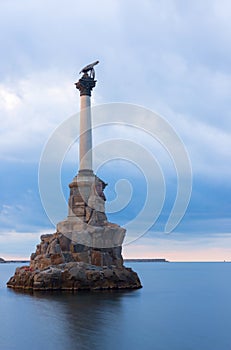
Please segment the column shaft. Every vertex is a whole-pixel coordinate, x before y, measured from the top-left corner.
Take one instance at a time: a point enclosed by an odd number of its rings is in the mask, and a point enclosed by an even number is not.
[[[92,139],[91,118],[91,107],[90,96],[88,95],[82,95],[80,98],[80,129],[79,150],[79,155],[80,163],[79,170],[92,170]]]

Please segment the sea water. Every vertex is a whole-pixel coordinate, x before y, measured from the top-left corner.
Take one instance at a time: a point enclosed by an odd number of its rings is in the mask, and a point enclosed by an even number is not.
[[[19,292],[6,288],[5,284],[19,264],[0,264],[0,312],[1,316],[0,337],[0,350],[26,349],[43,350],[89,350],[129,349],[160,350],[231,350],[231,263],[125,263],[138,272],[144,288],[133,291],[118,291],[66,293],[62,292],[45,293],[37,292],[32,294]]]

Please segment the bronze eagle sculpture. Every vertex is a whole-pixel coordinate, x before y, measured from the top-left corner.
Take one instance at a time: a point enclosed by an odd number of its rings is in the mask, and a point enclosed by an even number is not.
[[[86,66],[79,72],[79,74],[84,73],[84,74],[89,72],[90,70],[90,77],[94,79],[95,77],[95,73],[94,66],[98,64],[99,62],[100,61],[97,61],[93,62],[93,63]]]

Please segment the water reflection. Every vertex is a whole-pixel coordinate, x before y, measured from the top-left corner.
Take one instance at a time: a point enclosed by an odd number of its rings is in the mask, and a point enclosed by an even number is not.
[[[0,349],[9,350],[27,349],[40,350],[108,350],[129,349],[138,350],[142,349],[149,350],[155,349],[168,350],[202,349],[206,350],[231,349],[230,322],[231,306],[230,300],[231,288],[231,264],[223,263],[174,263],[168,264],[134,263],[133,267],[141,276],[144,288],[134,291],[91,292],[65,293],[37,293],[32,294],[20,293],[2,286],[5,271],[6,281],[13,272],[11,266],[5,266],[0,269],[0,311],[1,315],[0,340]]]
[[[9,289],[9,293],[16,295],[24,303],[31,306],[31,321],[33,324],[33,318],[39,317],[37,321],[43,322],[36,322],[37,332],[43,334],[43,339],[37,339],[37,345],[44,347],[44,343],[52,341],[52,348],[59,349],[103,349],[112,348],[112,340],[120,336],[121,328],[123,322],[125,309],[123,306],[125,299],[135,297],[139,291],[103,291],[92,292],[84,291],[75,293],[61,292],[43,292],[25,293]]]

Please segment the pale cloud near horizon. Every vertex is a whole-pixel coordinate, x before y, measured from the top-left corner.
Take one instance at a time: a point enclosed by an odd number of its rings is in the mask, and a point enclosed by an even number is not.
[[[140,258],[140,251],[142,251],[142,258],[164,258],[170,261],[225,261],[223,260],[230,261],[231,251],[231,233],[224,233],[226,234],[219,233],[216,235],[209,235],[204,237],[204,235],[196,235],[196,237],[189,235],[185,231],[185,233],[172,234],[168,235],[158,234],[153,234],[152,237],[144,237],[132,244],[123,247],[123,252],[126,258]],[[181,237],[176,238],[176,234]]]

